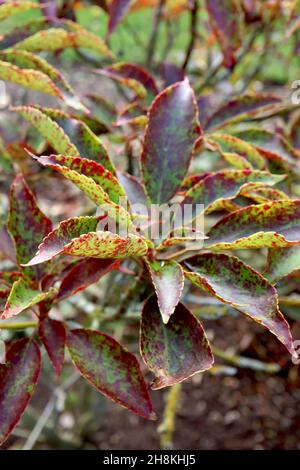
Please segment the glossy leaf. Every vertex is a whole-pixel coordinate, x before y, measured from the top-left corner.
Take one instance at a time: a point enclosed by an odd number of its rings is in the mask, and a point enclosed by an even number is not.
[[[224,0],[220,2],[219,0],[206,0],[206,4],[212,28],[219,42],[223,52],[225,67],[232,68],[236,63],[236,53],[242,42],[242,26],[241,21],[242,17],[240,9],[240,3],[236,0]]]
[[[111,52],[107,47],[102,39],[96,35],[79,27],[78,30],[71,31],[67,31],[61,28],[52,28],[37,32],[33,35],[14,45],[15,49],[24,50],[31,52],[55,51],[70,48],[79,48],[90,49],[100,54],[105,57],[114,58]]]
[[[152,281],[156,292],[159,307],[162,317],[164,323],[167,324],[179,301],[184,287],[184,276],[182,268],[179,264],[174,261],[165,261],[149,260],[148,263]]]
[[[66,220],[60,223],[58,228],[54,230],[47,236],[39,247],[38,252],[28,264],[30,266],[47,261],[60,254],[67,254],[77,256],[100,258],[112,258],[116,259],[134,255],[138,256],[142,256],[146,254],[148,249],[147,245],[142,238],[129,234],[126,239],[110,232],[106,232],[96,231],[99,220],[97,217],[79,217]]]
[[[176,308],[167,325],[164,324],[161,316],[156,297],[153,296],[146,301],[143,309],[141,321],[141,328],[140,345],[142,357],[148,367],[155,375],[155,379],[152,388],[157,390],[183,381],[199,372],[203,372],[213,366],[213,356],[206,336],[201,324],[189,311],[183,304],[179,303]]]
[[[265,274],[267,278],[271,280],[272,282],[276,282],[281,279],[299,269],[300,269],[300,246],[291,246],[293,247],[284,248],[270,249],[268,255],[268,265],[267,270]]]
[[[6,356],[6,364],[0,366],[0,443],[2,445],[19,421],[31,398],[38,380],[41,366],[41,358],[39,349],[36,343],[29,338],[24,338],[11,344],[8,348]]]
[[[51,299],[55,297],[57,291],[53,288],[46,292],[42,292],[38,290],[36,286],[26,279],[21,278],[13,284],[12,288],[6,303],[2,316],[3,319],[10,318],[19,314],[25,310],[43,301]]]
[[[189,189],[185,196],[182,204],[203,204],[206,210],[214,210],[222,208],[222,203],[226,200],[230,200],[235,198],[240,194],[244,194],[244,191],[254,189],[263,185],[272,185],[283,180],[285,176],[277,175],[271,175],[270,173],[256,170],[225,170],[210,175],[205,178]]]
[[[97,282],[101,278],[108,273],[117,268],[119,262],[111,259],[100,259],[88,258],[81,261],[70,270],[63,279],[58,292],[58,300],[64,299],[73,295],[76,293],[85,289],[90,285]]]
[[[258,110],[265,109],[271,109],[276,104],[281,102],[281,99],[272,95],[262,94],[245,95],[234,98],[230,100],[214,112],[208,119],[205,124],[205,129],[219,129],[227,125],[243,121],[255,116]]]
[[[71,180],[71,176],[66,176],[70,173],[67,169],[89,178],[93,180],[98,185],[103,189],[102,194],[104,190],[111,201],[117,204],[126,203],[126,194],[115,176],[114,176],[100,164],[92,160],[85,158],[75,157],[63,155],[52,155],[48,156],[35,157],[38,162],[43,165],[56,170]]]
[[[276,291],[272,284],[260,274],[252,268],[237,258],[223,254],[206,253],[186,260],[185,265],[188,269],[185,273],[187,278],[193,283],[221,301],[232,306],[267,328],[282,342],[290,353],[293,353],[293,344],[289,326],[278,308],[278,299]]]
[[[139,364],[135,356],[122,347],[118,342],[111,337],[103,333],[94,330],[79,329],[70,331],[67,338],[67,345],[72,359],[82,376],[87,380],[102,394],[133,412],[147,419],[152,419],[155,417],[145,381],[144,381]]]
[[[210,231],[208,235],[207,247],[216,250],[251,249],[266,247],[270,248],[281,247],[286,247],[300,244],[300,200],[283,200],[247,207],[230,214],[219,221]]]
[[[149,92],[152,98],[158,93],[158,89],[155,82],[153,77],[143,68],[134,64],[123,62],[115,64],[97,71],[101,74],[119,82],[123,85],[133,90],[140,98],[144,98],[146,96],[146,92]]]
[[[145,134],[141,162],[144,184],[148,195],[152,202],[157,204],[167,202],[174,196],[188,170],[195,142],[201,138],[202,134],[198,119],[197,107],[193,91],[187,79],[166,89],[156,97],[151,106],[148,115],[149,119]]]
[[[8,224],[9,231],[13,238],[15,243],[17,260],[20,265],[29,261],[35,253],[38,246],[46,235],[52,230],[52,223],[49,218],[43,214],[37,205],[35,197],[29,188],[23,177],[19,174],[15,179],[11,187],[10,198],[10,208]],[[25,272],[28,276],[40,278],[47,270],[47,267],[35,269],[26,269]]]
[[[66,338],[66,332],[64,324],[62,322],[45,317],[41,320],[39,324],[38,335],[46,350],[52,365],[55,371],[58,376],[60,375],[64,362],[64,358]]]
[[[118,25],[122,20],[128,11],[132,2],[132,0],[112,0],[109,4],[109,10],[108,35],[112,34],[112,33]]]

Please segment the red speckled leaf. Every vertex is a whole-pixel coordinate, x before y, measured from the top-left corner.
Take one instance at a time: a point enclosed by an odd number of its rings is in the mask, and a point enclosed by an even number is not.
[[[67,345],[72,359],[82,376],[92,384],[98,391],[119,404],[127,408],[131,411],[147,419],[152,419],[155,417],[147,387],[141,372],[139,364],[135,356],[129,352],[113,338],[103,333],[94,330],[80,329],[70,331],[67,338]]]
[[[112,34],[112,33],[127,13],[131,5],[132,1],[133,0],[113,0],[109,3],[109,7],[108,9],[109,13],[108,32],[108,36]]]
[[[253,189],[265,185],[272,185],[283,180],[285,176],[279,175],[273,175],[267,172],[255,170],[225,170],[210,175],[196,183],[186,194],[182,204],[203,204],[206,210],[217,210],[222,208],[224,201],[232,200],[248,189]]]
[[[290,353],[294,351],[292,339],[288,323],[279,310],[277,292],[270,282],[252,268],[237,258],[223,254],[207,253],[188,259],[185,264],[189,271],[185,272],[187,278],[196,285],[223,302],[232,306],[267,328],[282,342]]]
[[[246,207],[230,214],[222,219],[212,228],[208,234],[207,247],[216,250],[253,249],[265,247],[269,248],[282,247],[286,247],[300,244],[300,200],[283,200]]]
[[[57,292],[55,288],[51,288],[48,292],[43,292],[39,290],[36,285],[26,278],[20,278],[19,280],[14,282],[6,303],[2,316],[3,319],[10,318],[19,314],[29,308],[43,301],[47,300],[51,300],[55,297]]]
[[[31,9],[39,9],[41,8],[39,4],[35,2],[26,1],[22,0],[23,1],[7,1],[3,4],[0,5],[0,21],[1,21],[10,17],[10,16],[25,12]]]
[[[143,238],[130,234],[125,238],[110,232],[96,231],[99,218],[95,217],[78,217],[62,221],[58,227],[49,234],[40,245],[36,254],[27,265],[29,266],[45,262],[60,254],[66,254],[76,256],[99,258],[124,258],[128,256],[142,256],[146,254],[149,249]]]
[[[38,380],[41,364],[41,360],[39,348],[35,342],[28,338],[24,338],[11,344],[7,350],[6,359],[6,364],[0,366],[0,445],[4,442],[19,421],[31,398]]]
[[[83,260],[74,266],[63,279],[58,292],[58,300],[64,299],[73,295],[77,292],[86,289],[90,285],[97,282],[98,280],[109,272],[118,267],[119,261],[108,259],[98,259],[88,258]]]
[[[187,79],[173,85],[161,92],[153,102],[148,113],[149,119],[145,134],[141,162],[144,184],[148,195],[152,202],[157,204],[167,202],[174,196],[187,172],[192,155],[194,144],[203,136],[198,119],[198,112],[195,97]]]
[[[258,111],[272,109],[274,105],[281,102],[280,98],[271,95],[263,94],[243,95],[232,99],[222,106],[209,117],[205,124],[205,129],[219,129],[230,124],[247,120],[251,117],[253,118]]]
[[[63,155],[51,155],[49,156],[33,157],[41,164],[56,170],[66,176],[69,172],[65,173],[64,168],[67,168],[79,174],[90,178],[105,191],[112,202],[119,204],[122,197],[124,205],[126,201],[126,196],[125,192],[119,183],[116,177],[114,176],[99,163],[86,158],[75,157]]]
[[[174,261],[163,261],[149,260],[148,263],[152,281],[156,291],[159,308],[162,316],[163,321],[166,325],[174,312],[175,308],[179,301],[184,287],[184,276],[182,268],[179,264]]]
[[[267,271],[265,274],[267,278],[271,280],[271,282],[276,282],[281,279],[299,269],[300,269],[300,246],[293,246],[288,248],[284,248],[270,249],[268,255],[268,264]]]
[[[229,153],[238,155],[243,158],[251,164],[254,168],[261,169],[265,169],[266,165],[265,160],[258,150],[254,146],[249,143],[242,140],[234,136],[229,135],[225,134],[213,134],[211,137],[212,140],[218,144],[221,155],[225,155]]]
[[[8,224],[8,228],[16,244],[16,248],[17,260],[20,265],[28,262],[36,252],[38,246],[46,235],[52,230],[52,223],[49,218],[43,214],[37,205],[35,197],[24,180],[23,176],[18,175],[15,179],[11,187],[10,198],[10,210]],[[47,272],[48,267],[47,266],[31,269],[24,269],[27,276],[39,278]]]
[[[64,362],[64,357],[66,337],[66,332],[64,324],[62,322],[45,317],[40,322],[38,331],[39,337],[44,346],[46,350],[52,365],[57,375],[59,376],[61,372]]]
[[[152,99],[158,93],[158,89],[155,82],[154,78],[146,70],[141,67],[130,63],[122,62],[120,63],[114,64],[98,71],[101,74],[119,82],[123,85],[133,90],[140,98],[144,98],[147,92],[151,95]]]
[[[236,53],[242,42],[242,17],[239,0],[206,0],[206,6],[209,14],[209,18],[214,32],[219,42],[223,52],[224,58],[224,63],[226,67],[231,68],[236,64]]]
[[[158,389],[173,385],[187,379],[197,373],[202,372],[212,367],[213,363],[213,356],[206,336],[201,324],[196,317],[193,316],[185,306],[180,303],[177,306],[167,325],[163,323],[156,297],[154,295],[146,301],[143,309],[141,321],[140,348],[143,359],[148,367],[155,375],[155,380],[152,386],[153,389]]]

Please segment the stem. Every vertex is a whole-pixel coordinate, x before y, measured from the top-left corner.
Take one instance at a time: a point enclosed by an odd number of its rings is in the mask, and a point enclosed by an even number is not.
[[[148,47],[147,58],[147,62],[149,68],[152,65],[153,59],[154,54],[158,37],[158,33],[160,24],[163,14],[165,3],[166,0],[159,0],[159,3],[155,11],[153,21],[153,26],[150,37]]]
[[[176,414],[178,407],[182,385],[183,384],[179,383],[171,387],[169,391],[167,392],[165,409],[164,410],[164,417],[162,423],[158,426],[158,431],[161,435],[160,440],[161,449],[164,450],[173,449],[173,436],[175,428],[175,424]]]
[[[193,0],[193,5],[191,11],[191,19],[190,30],[191,34],[189,43],[187,49],[186,54],[182,67],[183,70],[186,70],[194,48],[197,36],[197,26],[198,4],[198,0]]]
[[[13,322],[15,323],[9,322],[0,322],[0,330],[3,329],[9,330],[22,329],[35,327],[39,324],[35,321],[26,321],[22,322]]]
[[[257,371],[261,371],[269,373],[275,373],[280,370],[280,366],[275,363],[266,363],[253,359],[236,355],[222,350],[214,346],[213,345],[212,349],[215,356],[219,357],[232,364],[239,367],[244,368],[249,368]]]

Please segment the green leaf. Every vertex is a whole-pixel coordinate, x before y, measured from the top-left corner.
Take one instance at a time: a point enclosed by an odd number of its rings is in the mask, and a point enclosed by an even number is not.
[[[269,248],[282,247],[286,247],[300,244],[300,200],[283,200],[246,207],[230,214],[222,219],[212,228],[208,234],[207,248],[217,250],[254,249],[265,247]]]
[[[136,357],[125,349],[115,340],[111,337],[103,333],[94,330],[80,329],[69,331],[67,338],[67,344],[72,360],[82,376],[96,388],[100,393],[133,412],[147,419],[154,419],[155,416],[149,394]]]
[[[166,261],[148,260],[148,264],[152,280],[157,296],[158,303],[164,324],[168,323],[171,316],[174,312],[175,308],[179,301],[184,287],[184,276],[182,267],[174,261]]]
[[[221,154],[234,153],[238,154],[251,164],[254,168],[261,169],[265,169],[266,165],[264,159],[259,152],[254,146],[249,143],[238,138],[230,135],[224,134],[215,134],[210,135],[210,139],[218,144],[218,148]]]
[[[38,345],[29,338],[24,338],[11,344],[8,348],[6,356],[6,364],[0,366],[0,443],[2,445],[19,421],[29,402],[35,389],[38,380],[41,367],[41,357]]]
[[[300,268],[300,246],[294,246],[287,248],[278,248],[270,249],[268,255],[268,263],[267,270],[265,276],[272,282],[276,282],[292,273]]]
[[[131,256],[143,256],[148,252],[148,247],[145,241],[140,237],[130,234],[125,238],[110,232],[96,231],[100,218],[94,217],[78,217],[66,220],[60,223],[58,228],[52,231],[44,240],[39,247],[37,254],[34,257],[27,265],[30,266],[47,261],[60,254],[67,254],[77,256],[99,258],[112,258],[116,259]]]
[[[44,156],[36,159],[40,163],[55,170],[74,183],[78,188],[82,190],[85,195],[104,211],[106,212],[108,216],[122,225],[129,227],[132,225],[130,214],[121,206],[113,202],[103,188],[95,181],[99,179],[99,174],[102,170],[99,165],[96,168],[96,163],[85,159],[77,158],[70,158],[62,156]],[[113,194],[114,199],[118,199],[117,191],[118,187],[120,192],[122,191],[119,185],[116,186],[110,185],[109,190],[111,194]],[[105,186],[108,187],[109,183],[112,183],[112,179],[109,181],[107,177]],[[93,170],[93,176],[89,173]],[[105,177],[103,173],[102,183]],[[95,174],[98,169],[98,175]],[[106,176],[109,175],[107,171]]]
[[[207,253],[186,260],[185,265],[188,269],[185,273],[186,277],[194,284],[207,292],[221,301],[232,306],[267,328],[281,341],[290,353],[294,352],[293,344],[289,326],[278,307],[278,299],[276,290],[268,280],[252,268],[237,258],[223,254]]]
[[[204,371],[212,367],[213,363],[213,356],[206,336],[201,324],[189,311],[183,304],[179,303],[176,308],[167,325],[164,324],[161,316],[156,297],[152,296],[146,302],[143,309],[141,321],[141,330],[140,345],[142,357],[148,367],[155,375],[155,380],[152,386],[155,390],[170,386],[183,381],[196,374]]]
[[[143,178],[146,191],[151,201],[158,204],[168,202],[178,189],[187,172],[195,143],[202,137],[201,129],[198,119],[198,112],[194,93],[187,79],[171,86],[159,94],[153,102],[148,113],[149,119],[145,134],[141,162]]]
[[[225,170],[210,175],[200,181],[187,192],[183,201],[182,204],[203,204],[206,211],[222,209],[224,201],[232,200],[241,194],[243,195],[245,191],[257,188],[263,185],[272,185],[283,180],[285,176],[279,175],[273,175],[267,172],[255,170]]]
[[[0,5],[0,21],[1,21],[10,17],[11,16],[21,13],[25,12],[32,9],[40,9],[40,5],[35,2],[26,1],[22,0],[23,1],[11,1],[4,4]]]
[[[104,168],[101,164],[90,159],[63,155],[51,155],[49,156],[33,157],[42,165],[56,170],[68,178],[69,173],[67,169],[91,179],[104,190],[111,201],[117,204],[121,203],[126,206],[126,193],[119,183],[117,178]]]
[[[111,59],[114,57],[111,51],[107,47],[103,40],[99,36],[87,31],[81,27],[77,30],[71,31],[67,31],[61,28],[52,28],[37,32],[33,35],[14,45],[15,49],[24,50],[31,52],[55,51],[70,48],[80,48],[89,49],[99,53],[103,56]]]
[[[35,253],[38,246],[46,235],[52,230],[52,223],[50,219],[43,214],[37,205],[35,197],[24,180],[23,176],[17,175],[11,187],[10,198],[10,209],[8,223],[8,229],[14,240],[16,248],[17,260],[20,265],[29,261]],[[25,275],[39,279],[47,272],[49,266],[40,268],[25,268]]]
[[[13,284],[10,294],[8,298],[1,318],[5,319],[10,318],[19,314],[25,310],[45,300],[48,300],[54,298],[57,292],[57,290],[53,288],[46,292],[42,292],[36,288],[36,287],[30,280],[21,278]]]

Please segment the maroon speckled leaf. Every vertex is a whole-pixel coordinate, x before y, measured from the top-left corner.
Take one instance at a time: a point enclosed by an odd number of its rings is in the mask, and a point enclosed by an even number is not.
[[[118,267],[119,261],[108,259],[87,258],[81,261],[72,268],[63,279],[58,292],[58,300],[64,299],[73,295],[77,292],[84,290],[90,285],[97,282],[98,280],[109,272]]]
[[[133,0],[112,0],[109,4],[109,15],[108,30],[107,34],[108,36],[112,34],[112,33],[127,13],[131,5],[132,1]]]
[[[206,0],[206,6],[209,14],[209,18],[214,32],[219,42],[223,52],[224,58],[224,63],[228,68],[232,68],[236,63],[236,53],[242,42],[242,16],[238,0]]]
[[[60,321],[54,320],[46,317],[41,320],[39,324],[38,335],[46,350],[52,365],[57,375],[59,376],[61,372],[64,362],[64,357],[66,337],[66,332],[64,324]]]
[[[111,337],[103,333],[94,330],[80,329],[70,331],[67,337],[67,344],[72,360],[83,377],[87,380],[102,394],[135,413],[147,419],[151,419],[155,418],[149,394],[136,357],[125,349],[115,340]]]
[[[31,398],[38,380],[41,364],[40,352],[36,343],[29,338],[24,338],[11,344],[7,350],[6,359],[6,364],[0,366],[0,445],[4,442],[19,421]]]
[[[140,347],[142,356],[147,366],[155,375],[155,380],[152,386],[153,389],[158,389],[173,385],[187,379],[197,373],[202,372],[212,367],[213,363],[213,356],[206,336],[201,324],[196,317],[193,316],[185,306],[180,303],[177,306],[167,325],[163,323],[155,294],[147,300],[143,309],[141,321]]]
[[[145,134],[141,162],[144,184],[148,195],[152,202],[157,204],[167,202],[174,196],[187,172],[195,143],[202,138],[202,133],[198,119],[198,112],[195,97],[187,79],[173,85],[161,92],[153,102],[148,113],[149,119]]]
[[[8,228],[15,241],[17,258],[19,264],[27,263],[34,255],[38,246],[46,235],[52,230],[52,223],[49,218],[43,214],[37,205],[35,197],[24,180],[23,176],[18,175],[15,179],[11,187],[10,198],[10,210],[8,224]],[[25,273],[30,276],[38,279],[47,272],[48,267],[44,266],[39,268],[25,269]]]
[[[288,200],[286,199],[257,205],[249,206],[236,211],[228,215],[222,219],[212,228],[208,234],[207,247],[214,250],[226,250],[268,248],[274,248],[287,247],[295,245],[300,245],[300,200]]]
[[[49,234],[38,247],[38,251],[27,265],[30,266],[45,262],[60,254],[65,254],[93,258],[112,258],[116,259],[134,255],[137,256],[142,256],[147,253],[148,247],[143,238],[130,234],[125,238],[110,232],[96,231],[100,218],[96,217],[78,217],[62,221],[58,227]]]
[[[252,118],[263,109],[265,111],[271,109],[276,104],[281,102],[280,98],[272,95],[262,94],[256,94],[252,95],[244,95],[232,99],[215,111],[213,115],[209,117],[205,124],[205,129],[219,129],[227,125],[242,121],[245,121],[251,117]]]
[[[168,323],[171,316],[174,312],[175,308],[179,301],[184,287],[184,276],[182,267],[174,261],[166,261],[148,260],[149,268],[152,280],[157,296],[158,303],[164,324]]]
[[[189,269],[185,273],[187,278],[196,285],[221,301],[232,306],[267,328],[281,341],[290,353],[294,352],[293,344],[290,330],[287,322],[279,310],[277,292],[270,282],[259,273],[236,257],[223,254],[206,253],[186,260],[184,265]]]

